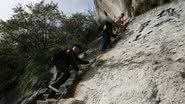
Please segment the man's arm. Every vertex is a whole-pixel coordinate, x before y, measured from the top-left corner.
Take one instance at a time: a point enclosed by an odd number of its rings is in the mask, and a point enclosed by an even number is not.
[[[77,71],[79,71],[79,67],[77,65],[75,61],[74,62],[73,60],[71,64],[73,68]]]
[[[67,61],[68,59],[68,64],[70,64],[73,68],[74,69],[77,71],[79,71],[79,67],[78,67],[76,62],[75,59],[74,54],[73,56],[73,51],[70,49],[68,49],[66,53],[66,54],[68,57]]]
[[[99,33],[103,30],[103,26],[105,25],[101,24],[98,28],[97,34],[98,33]]]
[[[89,64],[89,61],[86,61],[81,59],[77,56],[76,55],[75,60],[80,64]]]
[[[81,59],[77,57],[74,57],[72,62],[72,66],[76,71],[80,71],[79,70],[78,64],[89,64],[89,61],[86,61]]]
[[[69,61],[70,59],[70,63],[69,63],[73,68],[74,69],[77,71],[79,71],[79,68],[76,62],[74,57],[72,56],[71,55]]]

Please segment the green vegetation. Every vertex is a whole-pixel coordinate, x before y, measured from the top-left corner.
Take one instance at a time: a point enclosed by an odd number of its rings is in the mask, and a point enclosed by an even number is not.
[[[48,69],[51,56],[57,49],[61,49],[70,47],[74,44],[78,44],[82,45],[83,49],[87,49],[89,44],[96,36],[97,25],[94,19],[93,20],[93,15],[89,15],[77,13],[67,18],[63,13],[59,11],[57,5],[52,2],[47,4],[43,1],[39,2],[41,3],[30,4],[25,7],[18,5],[14,10],[14,14],[9,20],[5,21],[1,20],[0,23],[0,32],[1,36],[0,41],[0,62],[1,66],[0,77],[1,75],[0,82],[0,94],[4,93],[9,87],[12,82],[21,96],[39,87],[41,82],[48,79],[50,74],[48,73]]]

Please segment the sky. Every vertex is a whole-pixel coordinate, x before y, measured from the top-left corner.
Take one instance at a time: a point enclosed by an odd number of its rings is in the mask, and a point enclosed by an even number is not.
[[[94,7],[93,0],[59,0],[57,1],[60,9],[64,11],[63,12],[66,14],[69,14],[77,12],[87,12],[88,10],[92,10]]]
[[[70,15],[77,12],[83,12],[87,13],[88,10],[93,10],[94,8],[93,0],[44,0],[47,2],[54,1],[52,2],[58,3],[59,9],[59,10],[63,11],[66,15]],[[16,5],[20,3],[21,4],[23,5],[31,3],[31,2],[34,3],[40,2],[42,0],[1,0],[0,3],[0,19],[6,20],[10,18],[13,13],[13,12],[12,8],[16,7]]]

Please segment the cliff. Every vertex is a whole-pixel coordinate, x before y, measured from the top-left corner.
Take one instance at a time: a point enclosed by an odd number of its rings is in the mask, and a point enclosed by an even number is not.
[[[172,1],[174,0],[94,0],[94,2],[96,9],[97,16],[104,16],[104,11],[108,13],[107,14],[111,17],[115,16],[119,16],[121,13],[125,13],[127,16],[131,17],[137,15],[138,15],[147,11],[153,8]]]
[[[185,104],[185,51],[185,27],[185,1],[181,0],[159,7],[137,17],[130,23],[126,31],[120,35],[124,36],[123,37],[114,48],[109,51],[101,56],[93,66],[94,68],[89,71],[83,79],[78,85],[75,94],[74,98],[66,99],[61,99],[59,104]],[[106,3],[110,3],[115,6],[111,6],[112,11],[108,10],[108,13],[112,15],[118,14],[121,12],[121,8],[117,7],[115,2],[119,0],[110,0]],[[107,0],[96,0],[94,1],[102,2]]]

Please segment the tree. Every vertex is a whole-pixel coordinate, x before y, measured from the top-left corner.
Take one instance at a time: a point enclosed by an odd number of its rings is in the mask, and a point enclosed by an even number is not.
[[[9,20],[5,21],[1,20],[0,23],[0,32],[1,36],[0,41],[0,60],[1,68],[0,77],[1,75],[0,81],[0,92],[4,91],[1,85],[6,85],[4,88],[9,88],[10,84],[4,84],[4,82],[9,82],[9,80],[15,79],[13,83],[16,82],[18,85],[19,93],[24,94],[28,91],[31,91],[35,85],[32,85],[36,78],[38,83],[48,78],[48,69],[50,57],[50,50],[53,50],[59,47],[60,48],[69,47],[75,44],[80,44],[84,47],[88,47],[86,45],[96,37],[96,29],[97,27],[92,15],[84,15],[79,13],[75,14],[68,18],[61,12],[58,9],[57,5],[52,2],[46,4],[43,0],[39,3],[26,5],[26,7],[19,5],[14,9],[14,14]]]
[[[97,35],[97,27],[98,27],[95,20],[94,21],[94,17],[92,15],[88,15],[80,13],[75,13],[77,14],[74,14],[70,17],[68,18],[64,24],[63,29],[64,27],[64,31],[67,31],[65,32],[69,34],[67,35],[69,39],[67,39],[73,41],[73,43],[77,43],[82,45],[85,48],[87,48],[87,44],[88,44],[93,40],[94,40]]]
[[[8,82],[15,78],[16,78],[16,82],[20,83],[21,88],[19,89],[25,89],[22,87],[28,88],[28,83],[31,79],[29,78],[35,76],[39,78],[40,80],[40,77],[46,69],[49,63],[48,50],[56,45],[59,37],[63,34],[62,28],[63,24],[66,19],[65,15],[61,12],[58,10],[57,5],[52,2],[47,4],[43,1],[39,3],[26,5],[25,9],[23,6],[19,5],[15,8],[12,10],[14,10],[14,14],[9,20],[5,21],[1,20],[0,23],[0,32],[1,36],[0,43],[0,58],[1,70],[0,74],[1,78],[0,82],[0,91],[2,91],[7,88],[9,88],[10,84],[6,84],[3,82]],[[3,89],[1,89],[2,87],[1,85],[4,85]]]
[[[58,11],[57,5],[53,3],[45,4],[44,1],[39,2],[41,3],[31,4],[27,5],[25,10],[22,5],[20,5],[15,8],[14,9],[14,13],[13,17],[9,20],[5,21],[1,21],[0,26],[1,33],[4,40],[5,41],[11,45],[16,47],[20,53],[27,56],[27,57],[34,56],[36,53],[35,52],[46,50],[51,47],[52,47],[55,42],[57,41],[58,37],[62,34],[60,30],[61,30],[62,25],[66,18],[65,17],[62,13]]]

